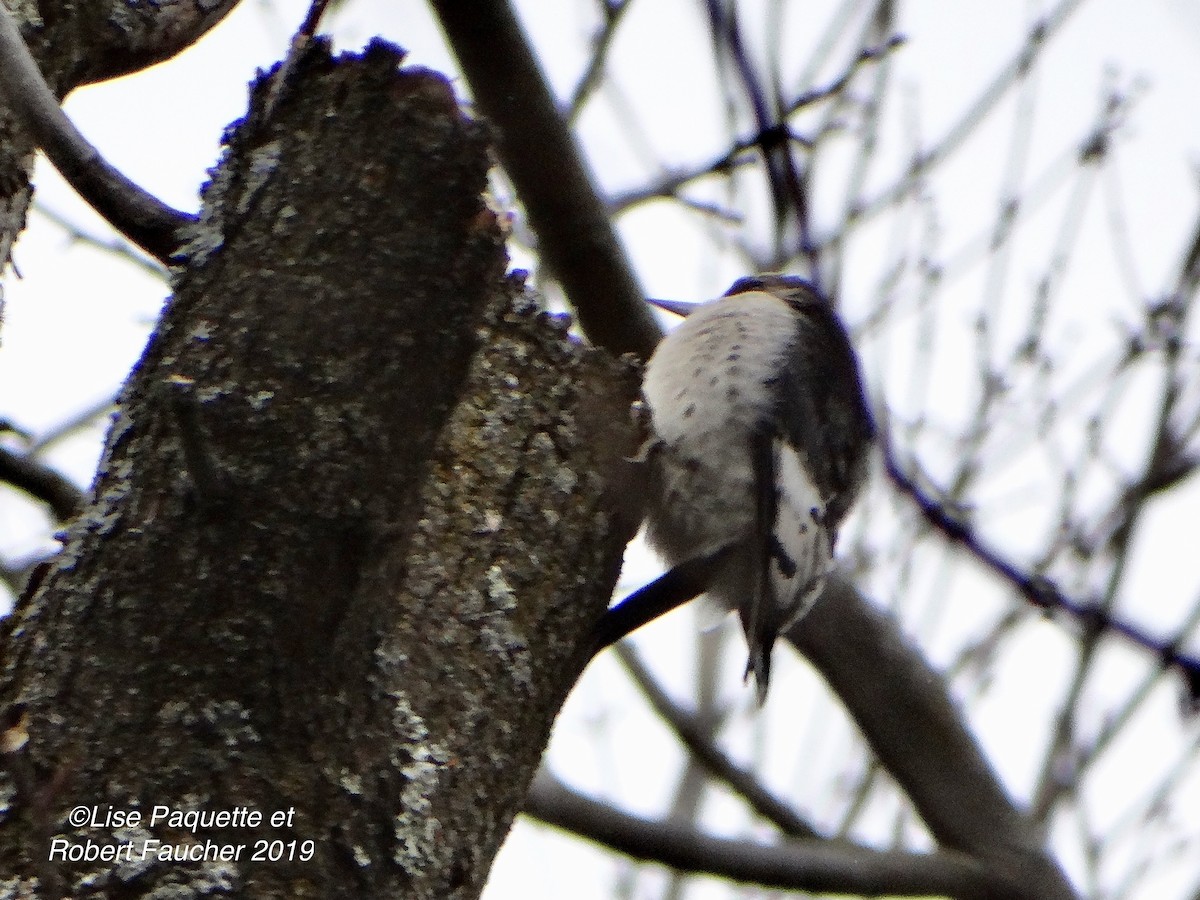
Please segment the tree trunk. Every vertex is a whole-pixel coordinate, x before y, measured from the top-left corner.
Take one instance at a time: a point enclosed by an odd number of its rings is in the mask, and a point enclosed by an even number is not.
[[[502,227],[486,202],[487,130],[463,116],[441,75],[397,68],[399,54],[382,44],[334,61],[320,43],[303,57],[280,93],[262,78],[209,187],[174,297],[123,393],[88,509],[72,524],[64,548],[9,621],[0,698],[6,719],[0,861],[9,895],[139,896],[176,883],[196,895],[476,897],[534,771],[555,715],[579,671],[579,648],[609,598],[634,521],[619,508],[638,435],[628,411],[637,380],[602,354],[584,349],[525,297],[519,279],[506,276]],[[161,810],[232,812],[225,823],[163,819]],[[62,860],[91,848],[120,858]],[[192,853],[192,861],[161,861],[171,851]]]

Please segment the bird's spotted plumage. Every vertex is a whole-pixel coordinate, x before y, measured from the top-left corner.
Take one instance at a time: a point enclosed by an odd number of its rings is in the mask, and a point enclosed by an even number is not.
[[[653,486],[647,526],[651,543],[671,565],[733,546],[712,577],[707,594],[724,608],[738,610],[749,647],[748,673],[754,672],[761,701],[769,681],[771,651],[777,635],[803,615],[820,592],[831,561],[836,531],[865,473],[866,453],[873,431],[851,345],[836,315],[808,282],[790,276],[766,275],[740,279],[721,299],[693,307],[682,324],[663,339],[647,366],[643,386],[654,432],[650,456]]]

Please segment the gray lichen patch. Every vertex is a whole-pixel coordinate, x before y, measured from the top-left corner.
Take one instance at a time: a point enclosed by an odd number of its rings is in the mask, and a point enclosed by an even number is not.
[[[454,864],[436,854],[439,847],[463,846],[459,836],[472,833],[472,853],[488,859],[506,832],[512,815],[453,789],[465,777],[484,791],[509,790],[518,801],[535,767],[558,705],[572,683],[574,650],[604,609],[617,574],[621,552],[632,530],[612,495],[618,484],[606,476],[634,452],[639,438],[627,410],[637,385],[626,369],[567,337],[515,283],[508,283],[490,308],[477,335],[479,342],[457,402],[438,438],[417,503],[418,517],[403,546],[402,578],[394,589],[402,625],[382,640],[374,655],[378,688],[405,714],[394,721],[393,752],[403,778],[404,809],[396,814],[395,861],[405,867]]]
[[[396,811],[393,817],[394,846],[391,859],[413,878],[444,865],[447,848],[441,837],[442,829],[437,814],[446,769],[452,757],[452,752],[432,735],[408,694],[402,690],[396,690],[391,697],[394,740],[390,750],[391,760],[401,779],[399,794],[394,800]],[[361,786],[355,778],[355,790],[346,789],[349,793],[361,794]],[[340,780],[344,787],[351,776],[343,771]]]

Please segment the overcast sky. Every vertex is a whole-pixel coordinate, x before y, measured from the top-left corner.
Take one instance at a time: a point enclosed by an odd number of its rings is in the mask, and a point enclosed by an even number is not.
[[[1056,39],[1033,76],[1029,173],[1042,172],[1085,134],[1107,90],[1115,87],[1134,98],[1094,203],[1122,211],[1134,262],[1122,261],[1102,227],[1086,232],[1070,276],[1076,280],[1080,329],[1135,314],[1128,298],[1164,291],[1200,201],[1200,115],[1196,114],[1200,69],[1200,6],[1192,0],[1089,0]],[[35,212],[14,254],[22,279],[5,276],[7,307],[0,357],[0,415],[37,436],[112,396],[136,360],[167,292],[163,281],[117,255],[70,243],[63,230]],[[67,103],[67,112],[108,159],[135,180],[178,208],[196,210],[198,188],[216,158],[221,131],[245,110],[247,80],[279,57],[306,4],[249,0],[192,50],[145,73],[79,91]],[[654,171],[654,159],[702,161],[724,151],[726,124],[712,113],[710,54],[699,2],[640,0],[629,15],[609,59],[619,92],[598,98],[579,126],[602,182],[613,192],[639,185]],[[1020,45],[1042,3],[909,2],[901,30],[909,42],[894,55],[893,110],[884,140],[892,155],[873,176],[880,185],[906,163],[902,151],[914,128],[930,144],[942,135]],[[672,740],[651,722],[613,666],[600,665],[584,680],[564,713],[550,759],[583,787],[616,795],[625,809],[660,814],[677,767]],[[622,221],[623,235],[649,294],[696,300],[719,293],[738,273],[729,257],[713,253],[711,231],[664,205],[650,205]],[[542,829],[523,825],[503,851],[486,897],[549,900],[569,894],[583,900],[612,897],[613,860]],[[1162,601],[1144,614],[1168,628],[1200,591],[1198,567],[1178,565],[1196,553],[1190,514],[1200,503],[1200,487],[1192,485],[1156,511],[1141,539],[1135,580]],[[1021,102],[1014,98],[1010,109],[963,160],[948,168],[939,215],[945,258],[967,254],[991,221],[1003,175],[1003,147]],[[411,62],[450,72],[453,66],[423,3],[349,0],[333,21],[341,45],[350,50],[378,32],[409,49]],[[518,4],[552,79],[564,96],[579,78],[593,25],[590,3],[530,1]],[[976,724],[1006,780],[1018,793],[1034,757],[1006,747],[1021,740],[1012,717],[1039,674]],[[0,491],[0,552],[10,561],[54,547],[41,514]],[[96,235],[112,235],[42,161],[37,174],[38,202]],[[785,67],[799,73],[824,22],[821,2],[787,6],[783,45],[795,54]],[[83,485],[91,479],[104,419],[52,451],[48,458]],[[848,273],[842,299],[853,323],[868,313],[880,273],[868,265]],[[688,687],[688,656],[669,650],[654,662],[681,691]],[[1045,260],[1032,252],[1027,262],[1018,261],[1011,289],[1026,292]],[[1172,898],[1197,876],[1192,864],[1189,881],[1173,876],[1140,896]],[[842,755],[854,735],[839,733],[814,747],[813,757]],[[1193,810],[1200,810],[1200,785],[1194,773],[1177,789]],[[1169,709],[1163,722],[1173,750],[1193,739],[1174,725]],[[627,576],[631,587],[649,574],[651,563],[641,558]],[[688,897],[727,896],[727,887],[712,882]],[[783,791],[803,783],[803,774],[784,766]],[[716,800],[707,825],[720,833],[723,806]],[[747,740],[746,753],[769,759],[774,751]],[[657,896],[648,882],[639,882],[630,896]],[[955,384],[945,384],[944,403],[953,407]],[[878,380],[882,368],[868,352],[867,364]],[[748,24],[759,4],[744,3]],[[631,115],[641,126],[634,135],[626,127]],[[730,831],[744,823],[739,814],[729,819]],[[1019,545],[1020,522],[1010,528]],[[1127,678],[1118,664],[1113,679]]]

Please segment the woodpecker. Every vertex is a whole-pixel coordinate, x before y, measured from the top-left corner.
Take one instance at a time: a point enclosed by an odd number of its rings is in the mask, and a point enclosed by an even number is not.
[[[659,345],[644,370],[643,395],[649,408],[652,433],[645,449],[651,484],[646,530],[651,545],[670,566],[725,549],[708,584],[706,595],[724,609],[738,611],[748,648],[747,678],[754,673],[759,704],[766,698],[775,638],[807,612],[821,591],[832,560],[837,530],[865,478],[868,451],[875,432],[848,334],[829,303],[810,282],[795,276],[766,274],[738,279],[721,299],[701,304],[651,301],[686,318]]]

